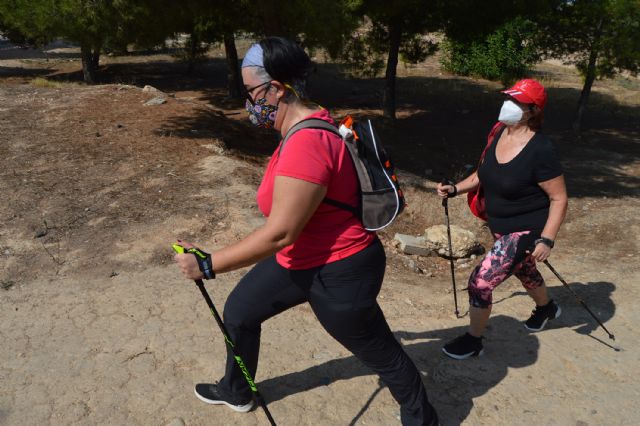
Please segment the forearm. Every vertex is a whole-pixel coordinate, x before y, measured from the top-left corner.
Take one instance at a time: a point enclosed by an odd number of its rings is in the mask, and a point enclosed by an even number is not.
[[[242,267],[251,265],[272,255],[285,247],[294,243],[322,201],[326,193],[326,187],[294,178],[278,176],[275,179],[272,208],[265,224],[238,242],[225,247],[212,253],[213,270],[217,273],[228,272]]]
[[[232,271],[255,263],[274,254],[289,244],[286,233],[276,233],[263,226],[236,243],[223,248],[212,253],[212,260],[215,273],[220,273]]]
[[[480,182],[476,171],[466,178],[455,185],[457,189],[457,194],[463,194],[468,192],[477,188]]]
[[[556,200],[552,199],[550,205],[548,218],[541,235],[543,237],[555,240],[561,226],[565,218],[567,210],[568,202],[567,198],[561,198]]]

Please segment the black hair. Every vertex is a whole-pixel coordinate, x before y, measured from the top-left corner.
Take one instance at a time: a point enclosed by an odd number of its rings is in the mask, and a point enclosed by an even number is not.
[[[309,72],[312,68],[312,64],[311,60],[304,50],[295,42],[285,38],[279,37],[269,37],[264,39],[259,43],[263,50],[263,59],[264,67],[268,74],[275,80],[292,85],[297,90],[304,91]]]

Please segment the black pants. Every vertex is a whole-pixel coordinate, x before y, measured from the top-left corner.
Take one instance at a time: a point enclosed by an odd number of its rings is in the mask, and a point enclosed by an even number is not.
[[[307,301],[325,330],[367,366],[379,375],[401,406],[402,425],[429,425],[435,417],[435,412],[429,401],[418,370],[392,334],[376,299],[381,287],[385,270],[386,257],[381,243],[377,240],[372,245],[355,255],[323,266],[304,270],[288,270],[279,265],[273,256],[257,264],[245,275],[227,299],[224,310],[225,324],[251,375],[255,378],[259,353],[261,326],[262,322],[294,306]],[[219,383],[222,390],[240,398],[250,397],[250,390],[230,351],[228,351],[225,376]]]

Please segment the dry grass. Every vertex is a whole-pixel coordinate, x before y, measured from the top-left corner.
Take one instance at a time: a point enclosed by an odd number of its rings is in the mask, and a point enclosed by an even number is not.
[[[57,89],[63,87],[63,83],[58,82],[49,80],[45,78],[39,77],[37,77],[32,80],[31,79],[30,85],[34,87],[41,88],[55,88]]]

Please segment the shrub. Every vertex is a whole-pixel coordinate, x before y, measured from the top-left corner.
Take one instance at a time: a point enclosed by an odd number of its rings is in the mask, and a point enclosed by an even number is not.
[[[534,43],[535,25],[531,22],[522,18],[518,18],[505,24],[489,35],[483,41],[475,41],[468,43],[447,39],[442,44],[443,56],[441,62],[446,70],[455,74],[475,76],[501,82],[506,85],[523,76],[527,73],[530,67],[540,59],[540,54]]]

